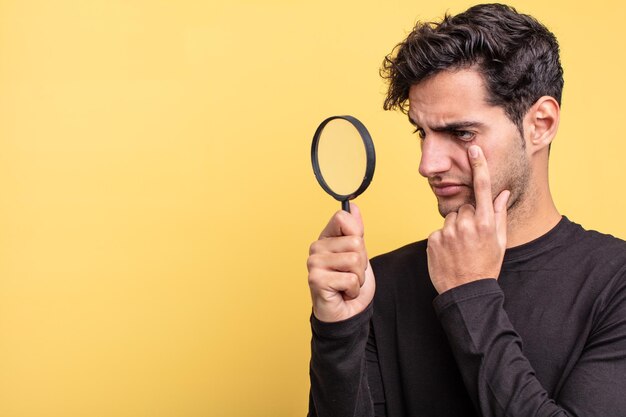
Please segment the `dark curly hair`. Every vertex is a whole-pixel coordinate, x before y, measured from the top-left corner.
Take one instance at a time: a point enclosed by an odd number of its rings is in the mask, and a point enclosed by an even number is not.
[[[555,36],[543,25],[531,16],[519,13],[512,7],[501,4],[484,4],[474,6],[455,16],[445,15],[441,22],[418,22],[411,33],[386,56],[380,71],[382,77],[388,80],[389,86],[383,106],[385,110],[398,109],[407,114],[409,90],[411,86],[440,71],[476,67],[484,79],[490,104],[501,106],[522,134],[523,132],[523,118],[530,107],[542,96],[552,96],[560,105],[563,86],[563,71],[559,57],[559,47]]]

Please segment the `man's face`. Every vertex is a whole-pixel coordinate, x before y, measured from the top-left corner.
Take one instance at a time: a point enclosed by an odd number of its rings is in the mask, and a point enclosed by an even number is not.
[[[522,201],[530,180],[530,166],[522,138],[516,126],[506,115],[503,109],[487,102],[487,94],[482,77],[473,68],[454,71],[443,71],[411,87],[409,94],[409,118],[415,124],[421,139],[422,154],[419,169],[420,174],[428,179],[430,185],[437,198],[440,215],[445,217],[448,213],[457,211],[463,204],[475,204],[472,182],[472,172],[467,153],[468,147],[473,144],[480,145],[485,155],[491,176],[493,198],[506,189],[511,191],[508,206],[512,207]]]

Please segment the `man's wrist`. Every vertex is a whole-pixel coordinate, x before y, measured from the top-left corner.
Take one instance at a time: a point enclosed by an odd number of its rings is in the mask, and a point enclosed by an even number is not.
[[[320,337],[337,339],[352,336],[368,324],[373,314],[373,302],[366,307],[366,309],[352,317],[336,322],[326,322],[319,320],[312,312],[310,318],[311,326],[314,334]]]
[[[495,278],[485,278],[463,284],[449,289],[439,294],[433,301],[433,305],[438,315],[440,315],[446,309],[452,305],[474,298],[495,293],[502,293],[500,286]]]

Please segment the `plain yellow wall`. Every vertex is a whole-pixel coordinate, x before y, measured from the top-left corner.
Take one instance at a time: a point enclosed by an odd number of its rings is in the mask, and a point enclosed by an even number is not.
[[[357,116],[367,125],[377,145],[378,168],[370,190],[357,200],[364,213],[369,254],[373,255],[425,237],[441,225],[432,194],[417,172],[419,148],[404,115],[382,111],[384,85],[377,73],[383,57],[411,28],[416,19],[438,19],[446,9],[455,14],[472,4],[465,1],[316,1],[0,0],[0,417],[201,416],[304,416],[307,402],[310,310],[305,263],[309,244],[339,205],[320,190],[310,169],[309,146],[315,127],[325,116],[348,113]],[[626,237],[624,177],[626,137],[621,124],[625,117],[624,51],[626,4],[617,1],[599,0],[576,8],[572,2],[538,0],[512,3],[546,23],[560,39],[566,80],[560,133],[552,149],[552,188],[560,211],[586,226]]]

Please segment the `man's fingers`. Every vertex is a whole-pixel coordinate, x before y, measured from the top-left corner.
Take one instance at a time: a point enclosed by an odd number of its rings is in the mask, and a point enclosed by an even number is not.
[[[476,211],[476,209],[470,204],[464,204],[459,208],[458,213],[458,217],[459,219],[464,218],[473,218]]]
[[[363,225],[362,216],[359,208],[355,203],[349,202],[350,208],[350,212],[356,220],[361,226],[361,229],[363,229]]]
[[[356,252],[365,251],[365,245],[362,237],[352,235],[354,236],[343,236],[332,238],[318,240],[310,244],[309,255],[319,253],[333,253]]]
[[[493,203],[495,219],[495,223],[498,236],[498,238],[502,244],[506,245],[507,235],[507,207],[510,194],[510,190],[503,190],[498,196]]]
[[[354,235],[363,237],[364,231],[363,223],[360,211],[356,205],[351,203],[350,205],[351,209],[351,213],[341,210],[335,213],[320,235],[320,239],[330,237],[334,237]]]
[[[310,280],[310,284],[312,291],[320,297],[320,301],[326,302],[336,297],[337,293],[344,293],[346,299],[354,299],[359,295],[362,284],[358,276],[355,274],[347,272],[334,272],[327,274],[323,282],[318,282],[314,280]]]
[[[355,252],[349,252],[347,253],[325,253],[310,255],[307,261],[307,266],[310,276],[315,279],[319,277],[323,280],[323,275],[329,271],[344,272],[350,272],[358,276],[361,283],[364,281],[364,274],[368,264],[368,260],[363,253]]]
[[[493,203],[494,211],[496,214],[501,213],[505,213],[506,215],[507,209],[508,200],[510,196],[510,191],[508,190],[503,190],[494,201]]]
[[[454,227],[458,214],[457,212],[449,212],[444,219],[444,222],[443,229],[450,228]]]
[[[481,148],[476,145],[472,145],[468,150],[469,161],[472,167],[474,193],[476,202],[476,214],[480,216],[485,216],[493,214],[493,201],[492,197],[490,176],[486,160]]]
[[[358,297],[362,283],[359,277],[352,273],[335,273],[329,281],[329,288],[335,291],[344,293],[348,299],[353,299]]]

